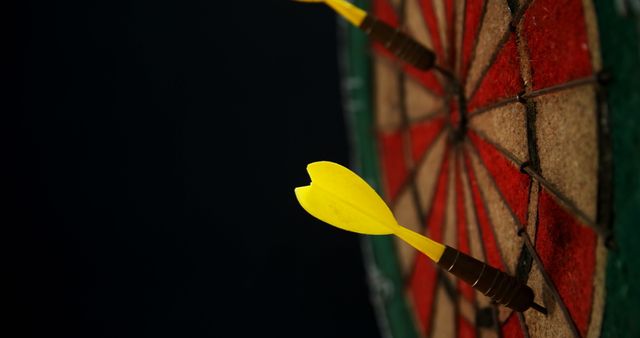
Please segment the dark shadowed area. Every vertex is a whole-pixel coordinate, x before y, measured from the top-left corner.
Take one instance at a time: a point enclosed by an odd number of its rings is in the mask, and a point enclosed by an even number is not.
[[[307,184],[306,163],[322,159],[348,164],[349,150],[341,106],[335,16],[328,9],[285,1],[132,1],[23,1],[4,11],[15,22],[8,27],[11,62],[3,66],[7,98],[3,107],[4,184],[9,210],[3,217],[5,255],[11,307],[8,327],[2,328],[25,337],[377,337],[377,328],[369,300],[358,236],[324,225],[304,212],[294,199],[293,187]]]

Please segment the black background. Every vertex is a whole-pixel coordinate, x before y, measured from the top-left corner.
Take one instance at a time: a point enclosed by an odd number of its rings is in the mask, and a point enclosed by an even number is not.
[[[299,337],[376,337],[377,328],[369,301],[358,237],[315,221],[297,205],[292,188],[308,183],[305,164],[321,159],[348,164],[349,149],[340,102],[340,74],[337,66],[336,17],[327,8],[284,1],[134,1],[25,1],[5,6],[4,30],[11,60],[3,65],[5,102],[3,111],[4,189],[9,196],[3,223],[6,275],[11,283],[7,331],[15,330],[12,336],[59,337],[225,337],[248,336]]]

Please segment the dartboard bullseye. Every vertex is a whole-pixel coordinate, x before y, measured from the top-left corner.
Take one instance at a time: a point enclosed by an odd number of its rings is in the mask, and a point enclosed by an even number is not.
[[[347,103],[351,112],[357,163],[364,178],[379,189],[399,224],[501,270],[532,288],[535,301],[548,309],[547,313],[532,311],[519,312],[497,304],[483,292],[441,270],[436,264],[403,240],[382,236],[364,242],[374,302],[378,309],[381,329],[391,337],[588,337],[601,335],[605,300],[605,276],[611,228],[612,160],[599,33],[594,6],[589,0],[465,0],[374,0],[357,2],[364,10],[346,18],[368,35],[367,43],[352,30],[344,39],[350,44],[344,57],[351,68],[345,86],[347,95],[359,99]],[[338,0],[325,2],[344,16],[352,7]]]

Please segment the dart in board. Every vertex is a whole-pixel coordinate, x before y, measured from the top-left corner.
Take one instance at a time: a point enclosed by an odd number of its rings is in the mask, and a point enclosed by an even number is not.
[[[618,60],[633,60],[638,42],[629,36],[630,24],[613,25],[629,15],[630,7],[613,7],[588,0],[532,0],[510,1],[488,0],[330,0],[301,2],[323,3],[341,16],[338,44],[343,78],[344,112],[349,125],[353,168],[378,192],[393,217],[391,236],[364,236],[363,249],[374,306],[386,337],[594,337],[619,331],[612,318],[627,318],[621,312],[635,310],[620,293],[630,282],[622,277],[609,284],[617,249],[613,211],[615,204],[614,164],[626,167],[636,162],[612,149],[612,140],[638,131],[624,121],[612,129],[611,111],[629,120],[638,87],[630,74],[638,74],[631,62],[624,65]],[[535,302],[521,301],[537,311],[523,311],[494,298],[481,285],[481,270],[491,268],[519,282],[517,289],[530,290]],[[417,238],[425,238],[443,247],[441,256],[424,248],[426,241],[416,243]],[[474,263],[456,265],[461,256],[471,258]],[[447,247],[455,264],[449,272]],[[629,176],[618,176],[618,182],[627,182]],[[626,302],[625,311],[614,304]],[[617,191],[630,191],[624,183]],[[376,234],[370,227],[364,234]],[[618,68],[626,71],[608,72]]]
[[[384,45],[389,51],[402,60],[424,71],[434,68],[435,54],[431,51],[400,30],[394,28],[370,15],[361,9],[344,0],[295,0],[299,2],[316,3],[324,3],[332,8],[349,22],[363,31],[372,39]]]
[[[309,186],[295,188],[295,193],[300,204],[305,210],[318,219],[342,229],[358,233],[373,235],[394,234],[428,257],[442,268],[469,284],[474,288],[491,298],[494,302],[521,312],[531,308],[546,315],[546,309],[533,301],[534,297],[533,291],[525,284],[513,277],[449,246],[444,245],[412,231],[398,224],[392,213],[379,195],[363,180],[350,170],[333,162],[322,161],[309,164],[307,169],[312,181]]]

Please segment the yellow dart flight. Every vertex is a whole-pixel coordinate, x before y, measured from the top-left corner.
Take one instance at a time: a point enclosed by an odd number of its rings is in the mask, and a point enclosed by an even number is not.
[[[350,23],[359,28],[373,40],[379,42],[390,52],[400,59],[417,68],[424,71],[432,69],[447,73],[435,65],[435,53],[399,29],[391,26],[385,22],[381,21],[345,0],[294,0],[299,2],[314,3],[323,3],[330,7]]]
[[[333,162],[322,161],[309,164],[307,169],[312,181],[309,186],[296,188],[295,193],[299,202],[304,209],[315,217],[325,222],[342,229],[363,234],[377,235],[394,234],[402,239],[429,257],[435,262],[439,260],[445,248],[443,245],[399,225],[389,208],[379,195],[360,177],[348,169]]]
[[[490,297],[497,303],[502,304],[517,311],[524,311],[530,307],[545,314],[547,309],[533,302],[534,296],[533,291],[525,284],[513,277],[449,246],[441,244],[398,224],[391,211],[381,197],[359,176],[344,166],[329,161],[321,161],[308,164],[307,169],[311,179],[311,185],[295,188],[295,194],[302,207],[313,216],[336,227],[353,232],[372,235],[385,235],[394,234],[427,256],[439,266],[463,280],[479,291]]]

